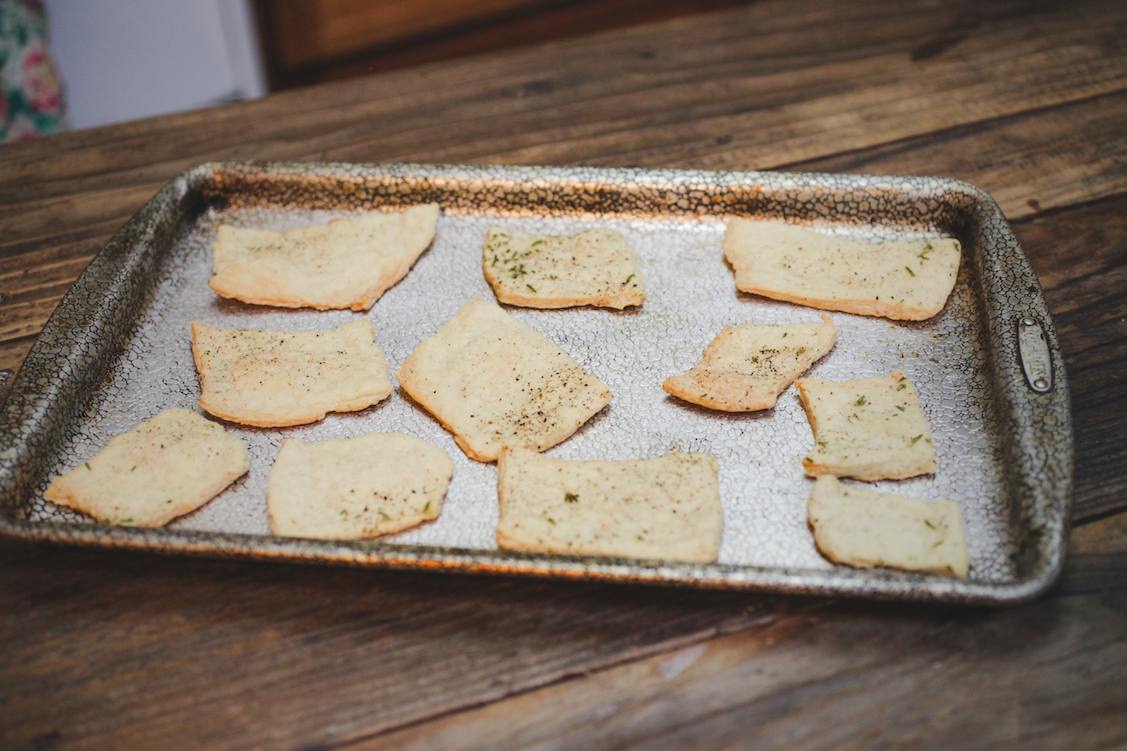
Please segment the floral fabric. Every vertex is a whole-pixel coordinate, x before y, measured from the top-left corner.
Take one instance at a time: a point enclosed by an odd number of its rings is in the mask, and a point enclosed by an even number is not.
[[[31,139],[61,130],[64,126],[60,84],[46,47],[47,26],[42,3],[38,0],[0,0],[0,143]]]

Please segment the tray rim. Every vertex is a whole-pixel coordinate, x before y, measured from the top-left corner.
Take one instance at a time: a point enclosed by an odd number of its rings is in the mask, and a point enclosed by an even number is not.
[[[386,569],[480,573],[822,595],[983,604],[1012,604],[1028,601],[1049,590],[1060,575],[1066,554],[1072,498],[1073,439],[1067,378],[1053,326],[1040,286],[998,205],[986,191],[957,179],[820,173],[748,172],[664,169],[425,164],[382,164],[224,161],[203,163],[173,178],[135,213],[106,243],[61,300],[43,328],[0,407],[0,427],[21,426],[13,435],[35,434],[58,389],[34,390],[31,375],[64,362],[73,369],[89,360],[89,353],[51,351],[50,340],[66,336],[64,319],[80,320],[92,303],[87,293],[98,292],[98,303],[113,303],[117,286],[140,271],[144,243],[178,203],[205,188],[221,174],[242,169],[257,170],[276,180],[297,174],[333,176],[344,170],[359,170],[366,179],[478,177],[497,180],[575,183],[578,176],[597,176],[604,185],[623,187],[684,181],[750,187],[774,181],[773,189],[834,187],[897,190],[912,188],[963,196],[997,235],[991,248],[1008,244],[1017,254],[974,272],[984,281],[1014,275],[1029,284],[1023,306],[1016,307],[995,295],[983,295],[998,404],[1016,421],[1015,450],[1051,464],[1049,475],[1029,488],[1020,488],[1041,548],[1040,566],[1028,577],[997,583],[950,579],[878,569],[802,569],[724,564],[675,564],[606,558],[515,553],[506,551],[390,544],[377,541],[320,541],[235,533],[127,527],[89,523],[32,522],[0,513],[0,536],[23,540],[166,553],[374,567]],[[1055,386],[1047,395],[1011,388],[1013,367],[1021,368],[1013,348],[1006,345],[1006,320],[1033,314],[1043,324],[1052,361]],[[0,452],[0,493],[7,493],[27,444],[15,441]],[[1056,421],[1052,435],[1041,435],[1025,408],[1047,411]],[[93,277],[114,259],[127,261],[110,283]],[[1009,368],[1011,378],[999,388],[999,371]],[[975,264],[985,263],[993,254],[978,252]],[[87,332],[102,323],[91,318]],[[81,339],[79,332],[71,329],[69,337]]]

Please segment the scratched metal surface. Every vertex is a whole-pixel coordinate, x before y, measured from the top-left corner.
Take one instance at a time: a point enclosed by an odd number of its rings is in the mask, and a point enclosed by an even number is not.
[[[192,320],[219,326],[295,330],[332,328],[363,315],[371,319],[393,375],[415,345],[430,335],[470,298],[493,298],[480,270],[483,234],[493,227],[566,234],[597,226],[620,230],[642,258],[647,299],[642,309],[620,313],[596,309],[549,311],[508,308],[513,316],[543,333],[607,383],[614,394],[611,405],[549,454],[574,459],[651,457],[677,450],[710,452],[718,458],[726,527],[715,578],[756,585],[756,572],[788,572],[797,591],[833,591],[829,565],[815,550],[804,513],[811,486],[800,465],[813,440],[793,385],[780,398],[776,409],[745,416],[707,411],[666,396],[659,385],[666,376],[687,370],[724,324],[816,321],[819,312],[738,293],[721,251],[723,220],[716,216],[592,214],[584,212],[518,216],[485,208],[450,207],[440,218],[435,241],[403,281],[383,296],[369,313],[280,310],[221,300],[207,286],[215,227],[221,223],[284,228],[322,222],[349,213],[293,206],[246,206],[236,202],[199,212],[163,253],[123,348],[77,418],[64,425],[26,508],[26,524],[93,522],[40,499],[49,477],[82,462],[113,437],[168,406],[196,407],[199,391],[187,333]],[[904,370],[920,390],[922,408],[934,432],[939,471],[937,475],[875,486],[921,498],[957,500],[964,516],[972,567],[970,583],[981,592],[1019,580],[1015,554],[1028,530],[1018,521],[1005,477],[1003,439],[1006,429],[993,393],[985,324],[968,247],[953,296],[940,316],[918,325],[832,312],[840,336],[834,350],[809,372],[820,379],[847,379]],[[269,470],[283,438],[316,440],[402,430],[445,449],[456,465],[443,512],[438,521],[386,539],[392,545],[418,549],[441,566],[444,550],[471,562],[476,551],[495,551],[494,531],[498,516],[494,466],[469,460],[435,420],[397,391],[386,402],[358,413],[333,415],[314,425],[280,429],[229,428],[250,446],[251,472],[201,509],[170,524],[168,530],[268,536],[265,491]],[[883,580],[892,594],[959,599],[959,582],[884,572],[852,572],[846,590],[880,594]],[[861,222],[848,215],[815,221],[821,231],[880,239],[908,234],[935,236],[935,228]],[[616,579],[613,571],[632,571],[629,562],[615,569],[590,568],[593,575]],[[709,577],[704,568],[689,577],[652,577],[686,582]],[[297,557],[318,559],[316,542],[308,545]],[[238,543],[253,554],[255,542]]]
[[[509,308],[515,317],[545,334],[607,383],[615,396],[610,407],[550,454],[583,459],[652,457],[674,450],[708,451],[719,459],[726,519],[720,562],[745,565],[828,567],[815,550],[805,522],[805,501],[811,487],[799,464],[813,441],[793,386],[775,409],[761,414],[729,415],[701,409],[666,396],[660,386],[665,377],[688,369],[724,324],[817,321],[817,311],[739,294],[721,255],[721,221],[546,219],[445,215],[439,222],[435,243],[407,277],[368,312],[393,374],[418,342],[431,334],[470,298],[493,298],[481,272],[481,240],[491,226],[561,234],[599,226],[620,230],[642,258],[648,299],[640,312],[618,313],[594,309],[543,311]],[[965,272],[953,298],[940,318],[920,326],[844,314],[831,315],[840,329],[837,347],[811,371],[818,378],[847,379],[903,369],[920,389],[923,409],[935,433],[939,470],[936,476],[880,485],[919,497],[959,499],[965,516],[976,576],[996,581],[1011,576],[1007,542],[1008,522],[993,501],[1001,496],[991,403],[965,399],[989,391],[975,330],[975,310]],[[98,451],[108,439],[169,406],[194,407],[199,392],[187,333],[192,320],[225,327],[307,330],[335,327],[365,313],[272,310],[219,299],[208,287],[215,224],[222,222],[282,228],[327,221],[334,213],[296,210],[211,211],[184,237],[161,272],[157,296],[114,374],[56,462],[58,471],[74,466]],[[392,538],[396,543],[493,549],[497,513],[494,466],[467,459],[437,422],[397,392],[387,402],[358,414],[332,415],[312,426],[266,430],[230,426],[251,447],[251,473],[200,510],[172,524],[184,529],[268,534],[265,494],[268,472],[282,439],[319,440],[401,430],[443,447],[455,461],[455,472],[443,513],[436,522]],[[86,518],[41,502],[33,518]]]

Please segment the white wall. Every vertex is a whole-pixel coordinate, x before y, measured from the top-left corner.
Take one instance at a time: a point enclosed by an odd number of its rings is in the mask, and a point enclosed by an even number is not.
[[[250,0],[47,0],[49,46],[63,81],[68,124],[75,129],[199,107],[227,100],[259,97],[266,92]]]

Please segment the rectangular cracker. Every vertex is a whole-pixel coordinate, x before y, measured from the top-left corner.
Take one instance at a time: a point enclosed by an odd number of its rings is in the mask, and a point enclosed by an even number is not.
[[[808,522],[813,532],[816,545],[820,552],[831,561],[863,568],[879,566],[965,578],[970,570],[959,505],[951,500],[925,501],[880,492],[861,486],[843,484],[836,477],[818,477],[808,503]]]
[[[329,412],[358,411],[381,401],[391,395],[392,387],[384,354],[374,342],[374,332],[370,321],[361,319],[328,331],[266,331],[250,329],[221,329],[194,322],[191,331],[193,355],[201,383],[200,406],[211,414],[231,422],[260,427],[279,427],[306,424],[322,419]]]
[[[642,304],[645,298],[640,264],[637,256],[620,233],[605,229],[593,229],[569,236],[531,234],[519,231],[492,229],[486,235],[483,251],[483,273],[500,303],[537,308],[561,308],[586,305],[619,309]]]
[[[822,315],[822,323],[798,323],[775,325],[740,324],[725,327],[707,346],[699,362],[687,373],[666,379],[662,388],[673,396],[710,409],[732,412],[748,412],[773,408],[783,390],[829,352],[836,340],[836,329],[828,316]]]
[[[723,511],[719,495],[718,464],[710,454],[676,453],[653,459],[625,461],[572,461],[545,457],[531,451],[519,449],[503,452],[498,464],[498,492],[501,515],[496,537],[499,547],[519,551],[709,563],[717,559],[723,530]]]
[[[902,479],[937,471],[933,437],[920,407],[917,391],[904,374],[898,370],[886,376],[840,382],[800,379],[796,383],[815,438],[815,446],[803,461],[807,475],[833,475],[872,481],[886,479]]]
[[[112,440],[96,455],[62,476],[54,478],[44,493],[44,498],[56,504],[77,510],[105,523],[144,527],[160,526],[179,516],[192,512],[208,502],[249,469],[249,456],[245,444],[221,426],[190,410],[171,407]]]
[[[282,231],[221,225],[213,246],[213,275],[208,284],[220,296],[254,304],[296,308],[369,310],[384,292],[403,278],[433,239],[439,212],[437,203],[412,207],[400,212],[374,212],[356,217],[334,219],[326,224]]]
[[[354,438],[329,440],[313,443],[292,439],[284,441],[269,476],[267,497],[271,532],[276,535],[322,539],[365,539],[395,533],[438,518],[453,471],[453,463],[444,451],[412,436],[401,433],[376,433]]]
[[[482,461],[495,461],[504,446],[531,448],[541,452],[565,440],[609,402],[611,397],[608,387],[538,332],[519,322],[494,303],[474,299],[461,308],[434,336],[421,342],[403,364],[398,376],[403,390],[451,431],[460,447],[472,458]]]
[[[900,320],[925,320],[941,312],[954,286],[960,261],[960,243],[954,238],[888,241],[879,244],[830,235],[780,221],[731,218],[724,239],[724,253],[734,270],[738,290],[811,307]]]

